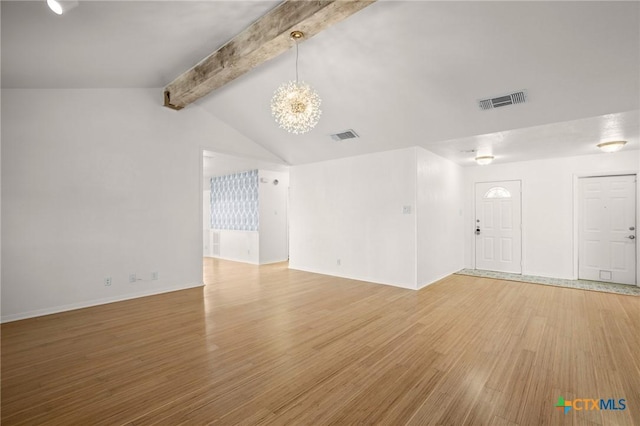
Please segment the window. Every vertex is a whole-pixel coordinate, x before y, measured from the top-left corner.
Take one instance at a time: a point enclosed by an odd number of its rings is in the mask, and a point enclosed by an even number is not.
[[[485,193],[484,198],[510,198],[511,196],[510,192],[506,189],[502,187],[494,187],[492,188],[491,188]]]

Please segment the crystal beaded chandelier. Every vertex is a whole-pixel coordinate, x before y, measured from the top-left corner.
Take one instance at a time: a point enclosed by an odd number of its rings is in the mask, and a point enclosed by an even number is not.
[[[289,35],[296,43],[296,80],[282,84],[275,92],[271,102],[271,106],[272,114],[280,127],[291,133],[298,134],[303,134],[309,131],[316,126],[321,114],[320,106],[321,102],[320,98],[313,88],[304,82],[298,80],[298,41],[305,35],[299,31],[294,31]]]

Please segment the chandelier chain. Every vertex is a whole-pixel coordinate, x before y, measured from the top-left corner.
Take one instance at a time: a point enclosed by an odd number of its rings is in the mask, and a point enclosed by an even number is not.
[[[298,47],[298,41],[296,38],[295,42],[296,46],[296,62],[295,60],[296,65],[295,70],[296,68],[296,83],[298,83]]]

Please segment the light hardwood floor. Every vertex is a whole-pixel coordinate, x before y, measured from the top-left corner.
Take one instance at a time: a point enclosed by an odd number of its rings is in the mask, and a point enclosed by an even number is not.
[[[454,275],[418,292],[290,270],[285,263],[262,267],[205,259],[205,287],[90,308],[2,325],[2,424],[119,425],[175,424],[280,424],[497,425],[577,424],[640,425],[640,298],[634,297]],[[553,407],[559,398],[625,398],[626,411],[570,411],[567,415]]]

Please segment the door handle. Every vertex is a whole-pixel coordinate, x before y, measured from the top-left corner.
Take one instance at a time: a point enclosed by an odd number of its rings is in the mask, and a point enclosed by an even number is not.
[[[476,235],[480,235],[481,232],[479,227],[476,227],[475,233]]]
[[[631,235],[626,238],[628,238],[632,240],[636,238],[634,235]]]

